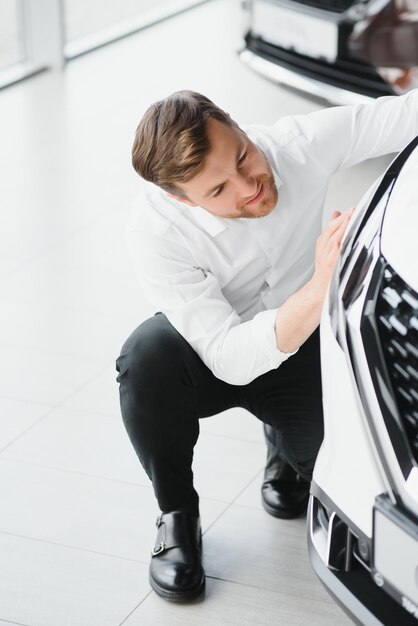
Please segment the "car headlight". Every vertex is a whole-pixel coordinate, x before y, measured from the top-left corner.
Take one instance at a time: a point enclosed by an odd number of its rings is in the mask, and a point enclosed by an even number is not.
[[[380,221],[371,218],[374,214],[376,207],[385,208],[395,179],[390,172],[377,180],[367,191],[360,201],[347,229],[342,242],[340,255],[330,283],[328,304],[331,327],[338,342],[342,346],[341,333],[345,333],[344,313],[350,305],[360,294],[363,288],[363,281],[369,269],[372,258],[369,249],[380,228]],[[369,231],[365,238],[365,242],[360,242],[361,234],[365,229]]]

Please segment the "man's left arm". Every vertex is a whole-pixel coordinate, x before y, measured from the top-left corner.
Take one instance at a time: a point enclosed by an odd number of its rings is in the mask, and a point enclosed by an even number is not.
[[[297,130],[306,140],[306,149],[311,159],[315,160],[328,177],[341,169],[349,167],[369,158],[400,151],[418,134],[418,88],[402,96],[383,96],[370,103],[327,108],[307,115],[295,116],[292,120]]]

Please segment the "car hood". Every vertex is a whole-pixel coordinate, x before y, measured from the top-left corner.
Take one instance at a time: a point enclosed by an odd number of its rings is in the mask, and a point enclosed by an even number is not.
[[[381,235],[381,253],[405,282],[418,292],[418,149],[415,149],[403,167],[396,181],[387,205],[383,221]]]

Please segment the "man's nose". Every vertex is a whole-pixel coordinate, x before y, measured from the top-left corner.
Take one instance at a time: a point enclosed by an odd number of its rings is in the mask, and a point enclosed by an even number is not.
[[[255,195],[257,191],[257,182],[253,176],[247,175],[243,173],[237,173],[237,188],[240,195],[243,199],[247,198],[249,199]]]

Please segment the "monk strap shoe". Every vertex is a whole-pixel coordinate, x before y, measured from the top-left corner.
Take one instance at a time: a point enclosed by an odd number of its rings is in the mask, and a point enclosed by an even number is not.
[[[202,541],[200,517],[179,511],[173,511],[166,513],[162,513],[157,519],[156,523],[158,530],[155,544],[151,552],[151,561],[149,573],[149,578],[151,586],[157,594],[166,599],[176,601],[186,601],[196,598],[205,588],[205,574],[201,563]]]

